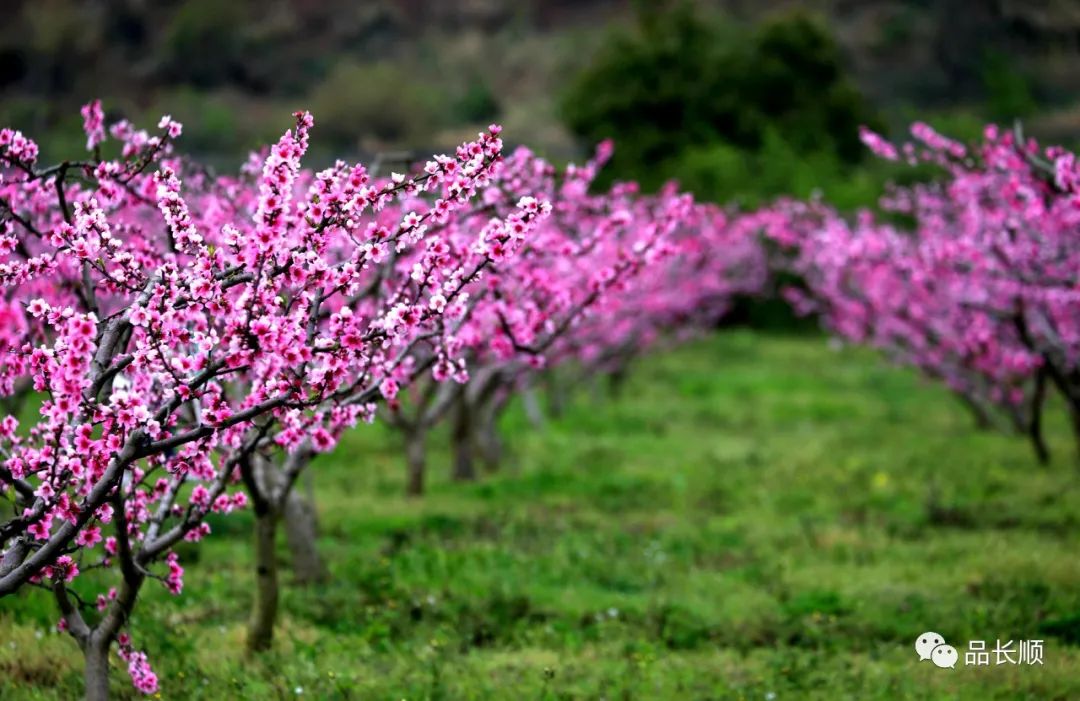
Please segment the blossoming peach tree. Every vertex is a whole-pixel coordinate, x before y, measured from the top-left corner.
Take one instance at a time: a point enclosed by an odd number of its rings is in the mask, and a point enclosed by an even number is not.
[[[681,341],[696,332],[713,328],[739,294],[758,294],[766,276],[764,254],[753,230],[739,226],[740,217],[710,204],[698,203],[671,183],[654,194],[642,194],[635,183],[621,183],[604,192],[594,192],[593,180],[611,152],[610,144],[602,144],[595,158],[581,166],[571,166],[561,173],[523,148],[508,159],[506,171],[520,174],[514,181],[551,199],[554,210],[520,254],[522,275],[501,278],[488,306],[470,320],[472,362],[478,369],[459,394],[453,414],[454,475],[461,480],[474,478],[477,457],[490,469],[497,469],[503,446],[495,422],[510,399],[537,382],[538,375],[557,373],[576,384],[607,375],[619,378],[633,358],[662,341]]]
[[[1043,148],[1017,130],[987,127],[982,142],[969,147],[941,135],[923,123],[912,126],[914,141],[899,148],[865,129],[862,140],[883,159],[937,164],[945,174],[937,181],[892,189],[882,201],[884,210],[901,214],[912,226],[902,226],[864,211],[850,222],[822,203],[782,203],[760,215],[767,235],[797,252],[789,263],[805,283],[805,289],[791,293],[796,305],[821,313],[827,326],[844,338],[881,347],[895,358],[946,384],[987,424],[1002,416],[1028,436],[1040,462],[1050,457],[1042,435],[1042,414],[1048,383],[1056,387],[1067,401],[1076,435],[1080,441],[1080,244],[1080,176],[1074,155],[1058,147]]]
[[[502,446],[494,424],[509,398],[536,380],[535,376],[558,366],[573,366],[587,374],[608,370],[646,348],[666,331],[708,327],[724,312],[734,295],[758,290],[764,277],[764,258],[753,231],[731,225],[737,220],[713,205],[700,204],[671,184],[655,194],[643,195],[634,183],[622,183],[600,192],[593,185],[599,169],[611,155],[612,145],[604,142],[592,160],[560,170],[522,146],[509,156],[498,176],[481,194],[487,209],[500,215],[512,210],[524,193],[534,193],[552,204],[552,211],[523,245],[511,265],[495,265],[490,276],[471,291],[473,306],[458,335],[471,370],[469,380],[461,386],[441,385],[422,378],[409,387],[405,400],[392,399],[384,415],[405,436],[409,493],[419,494],[424,487],[426,434],[435,423],[449,416],[454,455],[452,476],[459,480],[476,479],[476,458],[496,469]]]
[[[468,291],[496,266],[512,267],[515,252],[549,210],[548,204],[523,194],[509,210],[496,217],[474,208],[474,195],[500,174],[498,130],[494,127],[478,141],[462,146],[453,158],[438,158],[426,164],[421,175],[409,181],[403,175],[372,183],[362,167],[340,164],[316,174],[306,174],[307,200],[326,210],[311,222],[329,222],[326,255],[340,264],[351,264],[358,246],[372,245],[372,252],[357,271],[355,283],[343,294],[322,301],[323,309],[309,321],[309,330],[351,350],[353,356],[330,400],[309,411],[288,408],[264,434],[263,442],[280,450],[258,450],[240,471],[245,488],[256,514],[256,598],[248,646],[262,650],[271,644],[278,597],[274,541],[298,476],[309,466],[314,455],[333,449],[343,430],[354,423],[357,415],[371,421],[377,400],[394,399],[400,386],[427,375],[432,383],[462,383],[468,378],[459,333],[474,308]],[[365,207],[367,193],[400,190],[400,196],[382,206]]]
[[[613,298],[630,286],[646,264],[663,256],[668,228],[641,203],[635,203],[623,188],[595,195],[588,192],[598,164],[594,160],[579,168],[572,165],[558,178],[554,167],[522,147],[508,158],[501,173],[481,195],[488,210],[500,216],[512,210],[524,192],[538,193],[552,205],[552,211],[525,243],[511,265],[496,265],[488,279],[471,291],[472,309],[457,335],[474,373],[465,385],[454,388],[423,380],[412,384],[410,402],[392,401],[386,414],[388,421],[404,432],[409,469],[408,490],[415,495],[422,492],[425,472],[424,443],[429,428],[449,414],[453,414],[456,452],[454,476],[461,481],[475,478],[470,448],[477,403],[492,397],[499,386],[512,386],[522,373],[542,369],[555,354],[557,341],[568,334],[605,299]]]
[[[313,176],[299,168],[313,120],[305,112],[270,151],[253,182],[212,177],[175,156],[173,145],[182,127],[165,117],[153,135],[120,121],[106,131],[100,103],[83,110],[90,158],[40,168],[35,144],[16,130],[0,131],[0,252],[0,281],[12,327],[0,352],[0,388],[9,394],[27,380],[42,398],[38,417],[24,430],[10,414],[0,422],[4,459],[0,469],[0,489],[10,504],[0,525],[0,597],[34,585],[52,590],[62,625],[84,652],[87,699],[107,697],[109,650],[115,642],[138,690],[155,692],[158,680],[126,629],[143,585],[156,578],[177,595],[183,587],[183,568],[172,548],[182,540],[197,541],[209,533],[206,514],[244,508],[251,493],[261,533],[272,530],[276,497],[295,475],[287,466],[273,481],[259,474],[254,465],[273,451],[328,450],[344,427],[373,416],[373,404],[401,374],[425,371],[412,357],[421,348],[438,380],[463,372],[453,335],[465,306],[460,294],[491,261],[508,256],[545,207],[528,198],[506,219],[475,230],[469,256],[449,258],[433,225],[447,221],[499,168],[501,144],[496,127],[411,177],[370,184],[361,166],[341,166]],[[395,226],[362,224],[363,215],[405,200],[416,205],[424,192],[432,201],[403,213]],[[93,583],[118,580],[95,595],[78,584],[81,573],[100,569]]]

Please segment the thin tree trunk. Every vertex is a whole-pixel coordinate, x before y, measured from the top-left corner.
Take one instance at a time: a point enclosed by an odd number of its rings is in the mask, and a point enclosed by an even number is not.
[[[522,392],[522,399],[526,416],[532,428],[539,429],[543,427],[545,419],[543,411],[538,398],[536,388],[531,384]]]
[[[425,441],[425,431],[421,426],[413,429],[408,430],[405,436],[405,445],[408,475],[407,480],[406,492],[408,496],[418,497],[424,493],[424,482],[426,466]]]
[[[1072,374],[1066,379],[1060,372],[1056,372],[1053,366],[1045,364],[1050,376],[1066,401],[1072,430],[1077,449],[1077,464],[1080,468],[1080,392],[1077,388],[1078,382]]]
[[[107,701],[109,694],[109,666],[108,662],[109,644],[96,641],[88,640],[83,647],[84,663],[84,697],[86,701]]]
[[[1077,444],[1077,452],[1078,466],[1080,466],[1080,406],[1076,402],[1070,401],[1069,413],[1074,436]]]
[[[1047,375],[1045,368],[1040,368],[1036,375],[1034,391],[1031,404],[1031,414],[1028,426],[1028,434],[1039,465],[1047,465],[1050,460],[1050,454],[1044,438],[1042,426],[1042,416],[1046,393]]]
[[[957,391],[953,393],[959,400],[971,413],[975,423],[976,429],[982,431],[987,431],[994,428],[994,424],[985,408],[976,400],[965,393]]]
[[[476,477],[474,454],[474,410],[468,398],[463,391],[457,405],[451,437],[454,453],[454,464],[452,476],[455,481],[474,481]]]
[[[567,391],[565,385],[554,371],[548,374],[547,388],[548,404],[548,412],[550,416],[557,419],[562,417],[565,412],[567,401]]]
[[[490,397],[479,407],[476,432],[476,446],[487,471],[493,473],[499,470],[503,461],[503,441],[498,429],[498,417],[506,403],[497,397]]]
[[[291,566],[296,582],[305,585],[323,582],[328,579],[328,571],[318,551],[317,542],[317,519],[314,503],[300,495],[293,488],[287,497],[284,509],[284,528],[287,542],[291,555]]]
[[[1009,406],[1006,411],[1006,415],[1009,424],[1007,428],[1015,433],[1020,434],[1028,435],[1030,428],[1030,415],[1025,415],[1023,407]]]
[[[591,403],[598,405],[603,404],[608,397],[604,390],[605,380],[598,375],[592,374],[583,379],[588,382],[590,398]]]
[[[255,534],[256,591],[247,644],[249,652],[268,650],[272,644],[279,597],[279,589],[275,547],[277,524],[276,514],[270,508],[256,513]]]
[[[306,469],[303,474],[303,477],[306,502],[312,507],[311,511],[312,521],[315,533],[318,534],[320,530],[317,511],[314,507],[316,502],[315,494],[314,479],[313,474],[311,470]]]
[[[140,591],[146,578],[145,571],[135,560],[128,537],[128,521],[120,493],[113,492],[110,503],[114,511],[113,523],[117,536],[117,557],[123,578],[117,596],[108,607],[104,617],[92,628],[88,627],[77,608],[71,603],[62,584],[54,584],[54,592],[70,634],[79,642],[84,654],[84,694],[87,701],[105,701],[109,696],[109,652],[120,628],[129,621]]]
[[[1048,375],[1067,402],[1072,427],[1077,447],[1077,464],[1080,468],[1080,390],[1080,372],[1073,370],[1067,376],[1054,364],[1053,359],[1044,352],[1043,357],[1044,362],[1040,370]],[[1021,338],[1029,349],[1034,347],[1021,317],[1018,315],[1015,322]]]
[[[628,376],[628,369],[620,362],[613,371],[609,375],[609,394],[612,399],[618,400],[623,396],[623,392]]]

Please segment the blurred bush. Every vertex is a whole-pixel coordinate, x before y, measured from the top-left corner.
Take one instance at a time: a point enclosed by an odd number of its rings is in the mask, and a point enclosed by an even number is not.
[[[865,124],[880,128],[880,120],[846,74],[840,49],[824,23],[800,12],[767,20],[751,37],[747,50],[750,56],[748,70],[742,73],[737,82],[724,75],[722,84],[734,92],[746,109],[757,111],[755,141],[760,143],[764,134],[773,129],[800,152],[834,151],[843,162],[851,163],[861,161],[866,152],[857,136],[858,125]]]
[[[751,150],[720,142],[683,152],[666,168],[680,184],[700,197],[751,208],[757,207],[781,195],[791,195],[802,199],[819,196],[841,209],[848,210],[874,203],[881,194],[884,180],[891,169],[873,162],[856,167],[843,161],[835,152],[824,150],[800,150],[786,140],[774,128],[765,133],[760,149]]]
[[[206,154],[225,153],[231,152],[248,140],[241,136],[239,113],[230,102],[217,94],[200,92],[191,88],[185,87],[163,94],[147,112],[148,121],[156,114],[170,114],[184,124],[184,142],[186,147],[192,151]],[[246,144],[250,147],[255,144]]]
[[[361,143],[367,150],[376,150],[390,144],[415,147],[428,145],[442,118],[440,107],[445,101],[433,86],[423,84],[397,64],[385,63],[364,64],[344,61],[335,65],[328,76],[314,91],[308,100],[309,108],[317,117],[317,125],[324,146],[329,141],[354,148]]]
[[[162,59],[166,75],[176,82],[188,83],[202,87],[212,87],[224,83],[242,62],[243,55],[242,34],[238,29],[247,25],[246,3],[215,0],[188,0],[175,13],[165,35]]]
[[[636,179],[653,188],[673,176],[703,196],[723,201],[735,198],[751,204],[780,193],[805,194],[816,188],[835,190],[839,199],[855,204],[868,202],[870,182],[849,172],[866,157],[856,130],[861,123],[879,127],[879,119],[845,72],[839,46],[822,23],[801,12],[775,16],[751,31],[722,19],[702,15],[689,2],[667,7],[662,3],[642,3],[635,27],[611,34],[590,66],[573,79],[562,100],[562,114],[569,128],[588,143],[614,137],[617,151],[610,170],[612,178]]]
[[[982,74],[986,97],[986,111],[991,119],[1000,123],[1007,123],[1015,119],[1025,119],[1034,114],[1038,108],[1038,103],[1033,93],[1032,83],[1007,55],[999,52],[989,52],[985,59]]]
[[[500,112],[500,107],[494,92],[488,84],[482,80],[477,79],[470,82],[464,93],[456,101],[454,105],[454,117],[457,122],[469,124],[487,122],[497,117]]]

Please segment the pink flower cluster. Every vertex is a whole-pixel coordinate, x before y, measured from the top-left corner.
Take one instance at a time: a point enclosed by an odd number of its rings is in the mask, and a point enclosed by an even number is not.
[[[87,640],[91,629],[65,591],[84,569],[113,569],[119,580],[109,597],[99,596],[106,639],[116,639],[147,577],[159,578],[173,594],[182,591],[184,571],[171,547],[182,539],[195,541],[210,533],[204,516],[245,507],[248,496],[234,489],[254,455],[279,447],[291,452],[309,437],[317,450],[330,450],[343,429],[371,416],[380,391],[432,368],[460,380],[466,373],[456,332],[468,310],[465,289],[476,283],[495,260],[508,261],[549,209],[533,201],[479,226],[474,198],[502,168],[501,143],[496,126],[448,156],[438,156],[415,176],[372,181],[362,166],[341,164],[315,174],[301,168],[313,119],[304,112],[264,159],[258,175],[212,178],[173,152],[180,125],[165,117],[154,136],[122,122],[107,130],[120,144],[121,158],[101,161],[98,149],[106,134],[100,104],[94,102],[82,111],[92,158],[37,170],[35,144],[15,131],[0,134],[0,283],[8,289],[0,313],[9,321],[0,332],[0,389],[11,395],[31,389],[43,396],[39,419],[21,436],[13,416],[2,420],[0,486],[20,508],[0,524],[0,596],[51,580],[68,632]],[[131,652],[131,676],[142,691],[157,688],[143,655]],[[471,239],[470,245],[452,252],[449,243]],[[164,575],[152,569],[164,560]]]
[[[986,421],[996,414],[1031,436],[1042,459],[1040,417],[1048,380],[1063,393],[1077,417],[1080,413],[1080,213],[1074,155],[1059,148],[1042,149],[1019,133],[987,127],[982,143],[970,149],[917,123],[911,131],[921,145],[906,144],[902,149],[910,163],[933,162],[944,168],[945,179],[892,190],[881,202],[889,218],[862,212],[851,222],[821,203],[782,202],[759,214],[765,233],[790,251],[785,265],[801,277],[805,287],[787,292],[799,308],[820,313],[826,325],[846,340],[871,344],[946,384]],[[863,140],[884,158],[894,158],[898,149],[864,129]],[[899,218],[912,226],[893,224]]]
[[[158,680],[149,663],[147,656],[144,652],[134,650],[131,646],[130,637],[125,633],[121,633],[118,640],[119,656],[128,664],[128,673],[136,689],[145,694],[155,694],[158,690]]]
[[[754,294],[765,282],[765,256],[756,238],[757,220],[698,203],[672,186],[648,197],[627,183],[596,193],[594,179],[612,147],[603,143],[593,161],[561,171],[523,148],[504,159],[498,126],[408,174],[371,175],[363,165],[340,162],[315,173],[301,166],[315,120],[302,111],[279,141],[235,176],[212,176],[174,151],[182,127],[166,116],[153,134],[121,121],[106,129],[102,106],[95,101],[82,110],[90,158],[38,169],[36,145],[17,132],[0,131],[0,281],[6,292],[0,311],[0,388],[8,396],[33,390],[42,396],[40,415],[24,434],[12,416],[0,422],[0,487],[18,506],[18,514],[0,523],[0,597],[32,584],[52,589],[67,632],[81,641],[117,641],[134,683],[144,694],[156,691],[159,680],[123,631],[145,582],[157,578],[173,595],[182,592],[184,570],[172,546],[210,535],[205,516],[284,499],[310,454],[332,450],[347,428],[374,419],[379,400],[398,407],[400,394],[422,382],[444,387],[468,386],[478,372],[514,389],[539,369],[571,361],[602,369],[662,338],[712,326],[739,294]],[[68,595],[83,570],[113,573],[117,584],[95,594],[101,620],[92,626],[81,614],[82,597]],[[118,142],[120,157],[105,161],[99,148],[109,137]]]
[[[634,183],[619,184],[605,192],[594,192],[595,176],[611,154],[611,144],[602,144],[593,160],[561,172],[523,147],[507,159],[502,179],[482,194],[486,204],[497,212],[537,206],[531,192],[552,203],[551,213],[530,237],[511,267],[495,265],[489,282],[473,294],[475,308],[458,335],[470,352],[470,366],[497,367],[503,380],[572,360],[598,368],[620,352],[640,352],[666,331],[708,328],[726,312],[735,296],[759,292],[766,278],[765,257],[754,230],[740,225],[740,218],[715,206],[698,203],[671,185],[654,195],[642,195]]]

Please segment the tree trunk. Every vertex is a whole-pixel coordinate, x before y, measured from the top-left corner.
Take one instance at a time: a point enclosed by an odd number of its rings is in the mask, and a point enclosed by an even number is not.
[[[476,477],[474,454],[474,423],[473,408],[467,397],[462,396],[459,400],[457,405],[451,439],[454,453],[454,464],[452,476],[455,481],[474,481]]]
[[[1080,406],[1073,402],[1070,402],[1069,414],[1074,435],[1077,445],[1077,455],[1078,465],[1080,465]]]
[[[1077,447],[1077,465],[1080,466],[1080,372],[1074,371],[1065,376],[1053,363],[1051,358],[1045,355],[1043,368],[1065,399],[1067,404],[1072,428]],[[1021,332],[1022,338],[1027,338],[1024,333],[1022,325]]]
[[[608,397],[605,391],[606,380],[597,374],[592,374],[582,379],[588,382],[590,401],[596,405],[601,405]]]
[[[955,391],[954,394],[959,400],[971,413],[977,430],[984,431],[989,431],[994,428],[994,424],[984,406],[970,396],[963,392]]]
[[[279,592],[275,545],[277,525],[277,516],[270,508],[256,514],[255,534],[256,591],[247,644],[249,652],[268,650],[272,644],[278,606]]]
[[[84,697],[86,701],[106,701],[109,696],[109,666],[108,661],[110,644],[89,640],[83,645],[84,663],[84,684],[85,688]]]
[[[1044,438],[1042,426],[1042,416],[1046,393],[1047,375],[1045,368],[1041,368],[1036,374],[1034,391],[1031,404],[1031,414],[1029,418],[1028,434],[1039,465],[1047,465],[1050,460],[1050,454]]]
[[[503,456],[503,442],[498,430],[498,417],[506,403],[493,396],[483,403],[479,409],[477,422],[476,439],[477,448],[485,467],[488,472],[493,473],[498,471],[502,464]]]
[[[405,438],[405,443],[408,475],[406,490],[407,495],[415,497],[420,496],[424,493],[424,481],[426,464],[424,428],[417,428],[407,431]]]
[[[618,363],[615,369],[610,373],[608,378],[609,388],[609,394],[612,399],[617,400],[621,399],[624,393],[624,389],[628,378],[628,371],[626,367],[623,363]]]
[[[532,428],[539,429],[543,427],[545,419],[544,414],[537,395],[537,390],[533,385],[529,385],[522,393],[522,399],[526,416]]]
[[[562,418],[565,412],[568,399],[565,384],[554,372],[549,372],[547,382],[548,415],[556,419]]]
[[[291,555],[291,566],[296,582],[306,585],[327,581],[328,571],[318,551],[316,539],[318,533],[316,512],[314,502],[298,494],[294,488],[287,497],[284,509],[284,522],[286,539]]]

